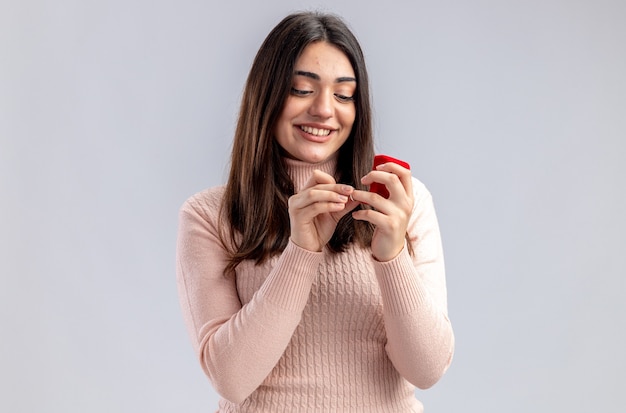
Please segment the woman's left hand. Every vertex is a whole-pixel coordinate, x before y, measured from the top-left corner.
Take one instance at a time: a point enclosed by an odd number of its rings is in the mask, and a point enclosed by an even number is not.
[[[374,182],[380,183],[386,186],[390,194],[388,200],[377,193],[355,190],[352,195],[353,199],[371,206],[375,209],[369,209],[357,210],[352,213],[354,219],[367,221],[375,226],[371,245],[372,253],[375,259],[382,262],[391,260],[397,256],[404,247],[406,232],[413,208],[414,202],[411,173],[408,169],[390,162],[380,165],[360,180],[364,185],[370,185]]]

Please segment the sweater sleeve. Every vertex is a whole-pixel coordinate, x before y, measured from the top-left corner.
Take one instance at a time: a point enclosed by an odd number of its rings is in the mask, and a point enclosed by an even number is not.
[[[414,254],[410,255],[406,247],[396,258],[387,262],[374,262],[374,267],[381,291],[385,326],[387,337],[386,350],[392,362],[401,375],[418,388],[425,389],[435,384],[443,375],[451,363],[454,350],[454,337],[447,309],[447,296],[442,245],[439,228],[431,195],[422,183],[414,178],[413,185],[415,197],[414,208],[408,230],[409,238]]]
[[[220,395],[231,402],[241,403],[261,384],[279,360],[288,344],[294,331],[298,324],[323,254],[306,251],[290,242],[261,287],[247,304],[242,305],[237,292],[235,276],[224,276],[223,271],[227,262],[227,254],[219,238],[218,221],[219,202],[216,198],[211,202],[197,195],[188,200],[180,209],[177,245],[177,285],[184,319],[194,347],[203,369]]]

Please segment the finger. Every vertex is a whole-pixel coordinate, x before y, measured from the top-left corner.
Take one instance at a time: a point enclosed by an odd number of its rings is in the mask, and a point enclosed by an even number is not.
[[[316,185],[321,184],[335,184],[336,182],[334,178],[330,175],[320,170],[315,169],[305,184],[303,189],[310,188]]]
[[[337,184],[334,178],[330,175],[326,173],[319,170],[314,170],[312,174],[299,193],[304,193],[305,190],[314,188],[319,190],[323,190],[332,191],[341,194],[346,195],[350,195],[354,189],[352,186],[344,184]]]
[[[399,177],[394,174],[388,172],[375,170],[370,172],[361,179],[361,183],[369,186],[369,192],[379,194],[384,199],[390,197],[391,191],[398,192],[398,190],[403,191],[402,186],[399,180]],[[379,191],[380,186],[385,191]],[[374,189],[374,184],[376,184],[376,189]],[[375,197],[371,200],[378,199],[378,198]]]
[[[388,216],[376,210],[368,209],[362,209],[352,212],[352,217],[356,220],[366,221],[372,224],[378,228],[384,228],[388,220]]]
[[[384,185],[389,193],[389,198],[394,199],[399,201],[404,197],[412,198],[412,179],[409,171],[397,165],[389,163],[384,165],[391,165],[400,168],[401,177],[392,171],[379,170],[371,171],[361,179],[362,183],[370,186],[374,183]]]
[[[333,218],[336,222],[347,213],[357,206],[358,202],[351,200],[348,195],[344,195],[330,190],[323,190],[317,189],[321,186],[326,187],[323,185],[319,185],[314,188],[306,190],[289,198],[289,212],[293,219],[299,223],[310,222],[318,216],[327,213],[331,213]],[[355,191],[351,186],[345,185],[333,185],[331,188],[341,190],[347,193]]]
[[[381,171],[388,172],[398,177],[401,184],[404,190],[407,195],[412,196],[412,176],[410,170],[402,166],[392,162],[388,162],[377,166],[376,170]]]
[[[333,192],[323,191],[315,191],[316,195],[309,196],[295,195],[289,198],[289,213],[306,221],[308,221],[323,213],[334,212],[344,209],[348,200],[347,196],[338,194]]]
[[[358,190],[355,190],[351,195],[353,200],[358,203],[366,204],[385,214],[388,214],[392,211],[388,208],[393,208],[393,204],[390,204],[389,201],[379,194],[374,192]]]
[[[290,215],[292,219],[292,230],[299,225],[310,223],[320,215],[337,213],[345,209],[346,204],[341,202],[316,202],[297,208],[290,208]]]
[[[353,198],[351,193],[349,197],[349,199],[346,203],[344,208],[338,211],[333,213],[333,219],[337,222],[346,215],[350,212],[354,210],[357,206],[361,204],[362,203],[358,201]]]
[[[318,184],[310,188],[305,189],[292,197],[290,206],[300,207],[300,208],[315,202],[337,202],[346,203],[350,201],[349,197],[355,189],[352,186],[343,184]]]
[[[406,221],[401,219],[396,219],[379,211],[370,209],[363,209],[363,210],[352,211],[352,217],[356,220],[366,221],[375,226],[377,232],[384,235],[388,241],[399,240],[404,239],[406,232]]]
[[[349,196],[329,190],[319,189],[316,186],[315,188],[304,191],[290,198],[289,207],[292,208],[301,209],[319,203],[340,203],[345,205],[349,200]]]

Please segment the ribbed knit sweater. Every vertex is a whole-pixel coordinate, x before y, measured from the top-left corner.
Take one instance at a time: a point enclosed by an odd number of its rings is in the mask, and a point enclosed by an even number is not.
[[[414,254],[410,256],[407,247],[392,261],[380,262],[373,259],[369,249],[351,245],[345,253],[313,252],[302,249],[290,241],[284,252],[261,265],[246,261],[239,265],[234,276],[223,275],[228,255],[219,239],[219,213],[224,187],[215,187],[192,196],[181,206],[177,250],[177,282],[182,310],[192,343],[204,371],[220,396],[219,412],[387,412],[391,413],[422,412],[424,407],[414,396],[415,387],[428,388],[438,381],[450,364],[454,347],[454,337],[447,313],[446,287],[441,239],[431,195],[422,183],[413,178],[415,204],[408,231]],[[296,191],[303,187],[315,168],[334,175],[336,159],[315,165],[287,160]]]

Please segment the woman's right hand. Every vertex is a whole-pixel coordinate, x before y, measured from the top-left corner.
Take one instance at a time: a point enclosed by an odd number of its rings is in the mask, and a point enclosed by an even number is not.
[[[316,169],[301,191],[290,197],[288,202],[291,230],[291,240],[300,247],[311,251],[320,252],[332,236],[339,220],[358,205],[358,202],[351,200],[350,196],[354,190],[350,185],[338,184],[332,176]]]

